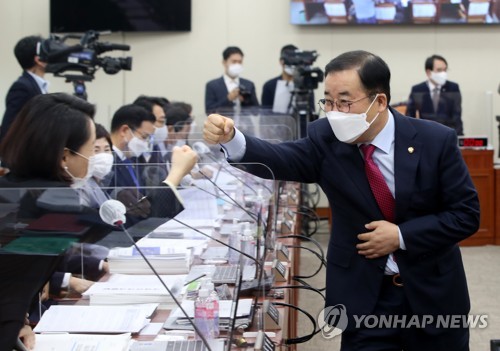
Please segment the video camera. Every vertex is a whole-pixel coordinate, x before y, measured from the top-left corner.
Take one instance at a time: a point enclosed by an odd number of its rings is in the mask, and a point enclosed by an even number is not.
[[[38,51],[41,60],[47,63],[46,72],[55,74],[55,76],[64,77],[69,81],[90,81],[94,79],[94,74],[100,67],[108,74],[115,74],[122,70],[131,70],[132,66],[132,57],[99,57],[102,53],[114,50],[119,50],[126,51],[130,50],[130,46],[126,45],[103,42],[97,42],[101,33],[94,31],[88,31],[83,35],[68,34],[62,37],[52,34],[50,38],[41,42]],[[79,39],[79,43],[71,46],[64,44],[68,38]],[[63,74],[68,71],[73,72],[78,72],[81,74]]]
[[[288,50],[283,52],[282,58],[285,65],[294,66],[296,67],[294,75],[294,86],[297,91],[304,91],[313,90],[318,87],[318,83],[323,81],[323,71],[317,67],[312,67],[313,64],[319,55],[318,55],[316,51],[304,51],[297,49],[295,50]]]

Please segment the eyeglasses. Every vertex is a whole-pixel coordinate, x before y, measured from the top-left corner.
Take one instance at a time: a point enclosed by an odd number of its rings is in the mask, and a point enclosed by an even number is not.
[[[140,139],[150,142],[153,137],[153,135],[145,133],[142,132],[136,129],[132,129],[131,127],[132,132],[134,132],[138,134],[140,138]]]
[[[369,95],[354,101],[345,100],[341,99],[337,100],[323,99],[319,99],[318,104],[321,110],[325,112],[329,112],[334,110],[334,104],[339,112],[349,113],[351,105],[358,102],[370,97],[372,97],[375,95]]]

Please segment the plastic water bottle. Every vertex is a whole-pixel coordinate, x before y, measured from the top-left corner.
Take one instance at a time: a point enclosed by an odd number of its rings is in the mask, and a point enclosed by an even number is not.
[[[210,282],[206,284],[206,288],[199,289],[198,297],[195,302],[195,324],[199,331],[203,335],[206,340],[212,340],[219,337],[219,300],[214,288],[214,284]],[[198,335],[196,335],[196,339],[200,340],[202,338]]]
[[[249,222],[245,222],[245,228],[243,231],[243,235],[241,238],[241,251],[247,254],[252,257],[255,257],[255,253],[256,241],[252,231],[250,227],[250,223]],[[248,257],[244,257],[243,259],[244,265],[248,265],[252,263],[253,261],[249,258]]]
[[[241,237],[240,230],[239,232],[240,226],[237,224],[233,224],[232,232],[231,233],[229,237],[229,241],[228,243],[229,245],[237,250],[240,250],[241,244]],[[230,264],[236,264],[238,263],[240,258],[240,254],[236,251],[231,249],[229,249],[228,262]]]
[[[195,324],[198,329],[198,331],[202,334],[204,338],[208,340],[214,338],[210,334],[210,329],[206,304],[206,300],[209,294],[207,289],[203,288],[198,291],[198,296],[194,304],[194,310]],[[201,340],[202,338],[197,334],[195,334],[196,339]]]
[[[207,313],[210,317],[209,322],[210,320],[209,326],[210,332],[213,336],[215,338],[219,337],[220,330],[219,327],[219,297],[214,287],[214,283],[210,281],[206,284],[209,295],[206,300]]]

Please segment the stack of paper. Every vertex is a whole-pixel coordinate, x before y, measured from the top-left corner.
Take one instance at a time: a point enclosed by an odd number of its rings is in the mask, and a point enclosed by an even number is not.
[[[169,247],[163,246],[141,246],[140,249],[146,257],[158,274],[182,274],[188,272],[192,256],[190,249],[173,245]],[[153,274],[152,270],[136,248],[134,246],[125,248],[115,248],[110,250],[108,257],[109,268],[111,273],[142,274]]]
[[[99,306],[73,306],[53,305],[45,312],[34,330],[37,333],[57,332],[80,333],[138,333],[143,327],[149,323],[149,318],[159,304],[147,304],[149,305]]]
[[[159,308],[171,309],[176,306],[171,296],[159,280],[155,275],[128,275],[114,274],[105,282],[96,282],[82,295],[90,300],[90,305],[119,305],[128,304],[159,303]],[[180,298],[180,294],[182,290],[186,275],[176,275],[170,276],[162,275],[160,277],[177,299]]]
[[[40,334],[36,336],[36,343],[34,351],[57,351],[80,350],[105,351],[127,351],[131,342],[131,333],[112,335],[80,334],[63,334]]]

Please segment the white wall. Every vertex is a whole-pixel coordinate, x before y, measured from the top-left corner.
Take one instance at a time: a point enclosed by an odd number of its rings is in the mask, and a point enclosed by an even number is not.
[[[122,104],[132,102],[139,94],[162,95],[172,100],[182,100],[192,103],[200,123],[204,117],[204,88],[206,81],[222,74],[221,53],[227,45],[238,45],[245,53],[245,71],[243,76],[255,82],[259,96],[264,82],[279,73],[278,58],[280,48],[285,44],[292,43],[305,50],[317,50],[320,55],[316,63],[321,69],[333,57],[347,50],[362,49],[374,52],[386,60],[392,71],[392,88],[393,102],[406,99],[412,85],[424,80],[424,59],[435,52],[443,55],[449,61],[449,78],[460,84],[463,97],[463,117],[466,134],[489,134],[497,145],[498,137],[494,115],[500,114],[500,95],[496,92],[500,81],[500,26],[400,27],[366,28],[324,27],[300,27],[289,24],[289,0],[192,0],[192,31],[187,33],[117,34],[100,38],[104,41],[130,44],[132,50],[124,54],[133,56],[133,68],[131,72],[122,72],[114,76],[98,73],[94,82],[87,84],[88,99],[99,107],[96,120],[108,126],[113,112]],[[21,72],[12,53],[13,47],[20,37],[32,34],[49,35],[49,0],[2,1],[0,8],[0,31],[2,38],[0,45],[0,96],[5,96],[10,85]],[[48,76],[51,91],[72,91],[72,86],[61,79]],[[321,85],[315,95],[318,99],[322,90]],[[0,113],[3,114],[4,106],[0,103]],[[120,51],[111,55],[123,55]]]

